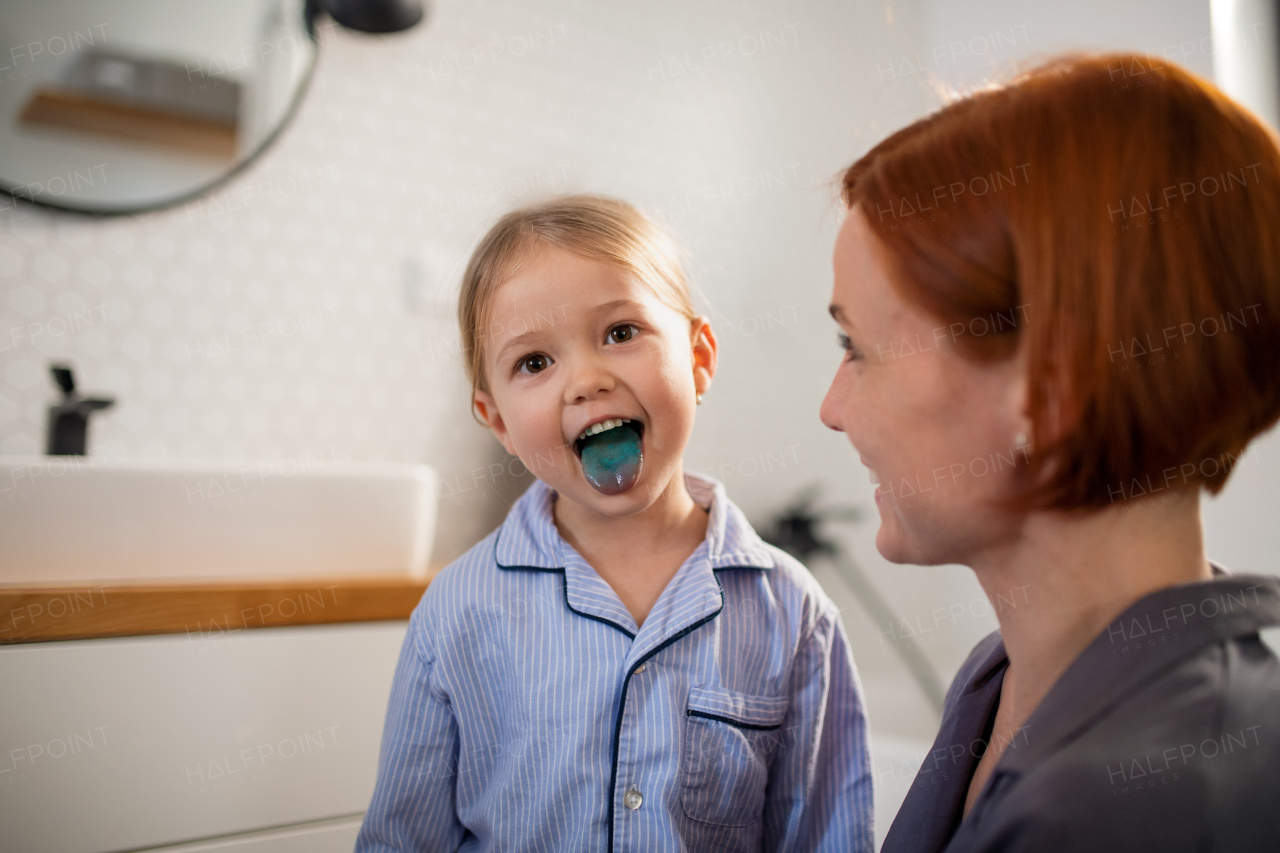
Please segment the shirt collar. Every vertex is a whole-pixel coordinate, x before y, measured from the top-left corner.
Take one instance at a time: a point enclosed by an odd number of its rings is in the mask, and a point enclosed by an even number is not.
[[[692,498],[709,513],[706,537],[671,579],[640,628],[614,590],[559,534],[551,514],[556,492],[538,480],[513,506],[495,544],[495,559],[499,569],[563,572],[565,604],[574,614],[613,626],[634,641],[627,656],[633,663],[718,615],[723,606],[723,592],[714,571],[732,568],[772,569],[775,560],[740,511],[727,499],[722,484],[699,475],[685,474],[685,483]]]
[[[1280,624],[1280,577],[1227,574],[1213,564],[1215,579],[1162,589],[1141,598],[1108,625],[1066,670],[1027,721],[1027,740],[1004,754],[999,770],[1024,773],[1076,738],[1141,683],[1208,644],[1258,632],[1264,626]],[[998,653],[987,659],[992,669],[1004,662],[1002,642]]]

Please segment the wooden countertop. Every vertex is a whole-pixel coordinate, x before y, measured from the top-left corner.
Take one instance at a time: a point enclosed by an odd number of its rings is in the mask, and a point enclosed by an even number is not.
[[[407,619],[430,582],[396,575],[341,578],[251,580],[193,583],[130,582],[126,583],[0,586],[0,644],[161,634],[185,634],[192,639],[213,639],[233,631],[270,627]]]

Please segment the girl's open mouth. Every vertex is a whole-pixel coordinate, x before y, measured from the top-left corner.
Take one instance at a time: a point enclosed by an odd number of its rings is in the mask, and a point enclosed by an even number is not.
[[[626,491],[634,486],[640,474],[643,462],[643,441],[644,426],[640,421],[626,418],[614,418],[596,424],[583,431],[574,442],[574,451],[580,460],[585,478],[598,491],[606,495],[615,495]]]

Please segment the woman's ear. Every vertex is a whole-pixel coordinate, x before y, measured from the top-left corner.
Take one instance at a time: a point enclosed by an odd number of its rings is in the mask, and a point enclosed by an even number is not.
[[[1025,346],[1019,345],[1013,356],[1005,367],[1005,374],[1008,378],[1006,405],[1007,416],[1014,426],[1013,446],[1018,447],[1029,446],[1033,435],[1029,393],[1030,387]]]
[[[698,315],[691,322],[691,337],[695,390],[699,395],[707,391],[716,372],[717,362],[718,342],[707,317]]]
[[[473,394],[473,410],[491,431],[511,456],[518,455],[511,441],[509,432],[492,396],[484,390],[476,389]]]

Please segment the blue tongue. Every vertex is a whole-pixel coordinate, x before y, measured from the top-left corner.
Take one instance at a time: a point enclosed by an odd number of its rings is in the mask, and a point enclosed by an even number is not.
[[[643,460],[642,446],[638,432],[626,424],[589,437],[582,442],[581,461],[585,477],[596,490],[607,495],[617,495],[633,487],[639,476]]]

